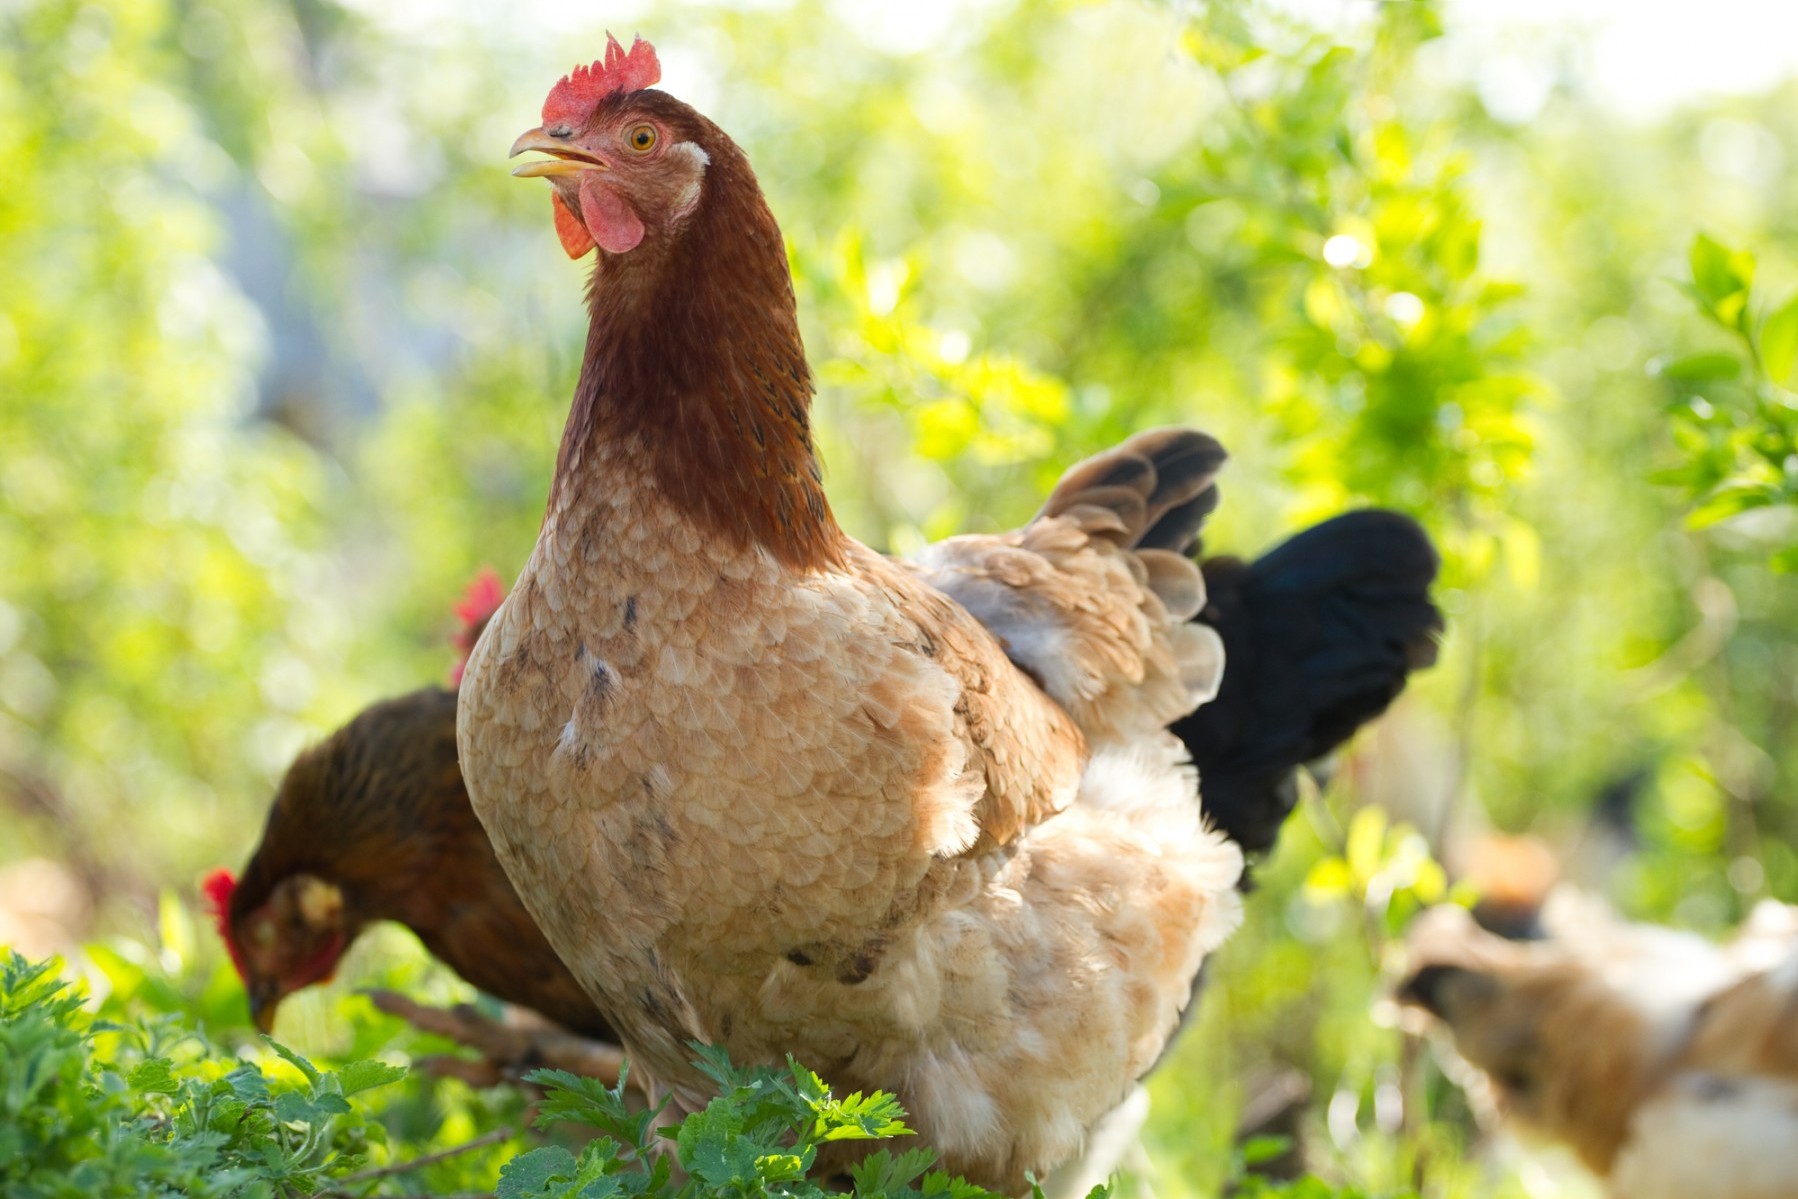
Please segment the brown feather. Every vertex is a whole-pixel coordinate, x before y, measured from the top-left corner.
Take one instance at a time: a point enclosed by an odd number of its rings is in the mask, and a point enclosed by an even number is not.
[[[845,542],[825,495],[808,419],[813,385],[800,334],[781,233],[761,194],[751,165],[737,146],[706,118],[661,92],[644,91],[613,98],[607,104],[658,118],[708,154],[707,194],[678,241],[650,242],[623,256],[600,251],[590,295],[591,318],[583,365],[557,460],[552,508],[571,481],[582,477],[596,440],[630,440],[643,447],[640,468],[697,526],[741,546],[763,546],[785,565],[811,571],[842,563]]]
[[[615,1035],[533,923],[503,871],[469,804],[455,754],[455,693],[429,688],[372,706],[294,762],[281,783],[262,836],[231,899],[229,915],[254,964],[257,938],[244,926],[268,903],[284,880],[310,876],[342,890],[344,949],[370,924],[388,919],[410,927],[431,952],[479,989],[538,1012],[582,1035],[610,1039]],[[280,936],[297,933],[276,924]]]

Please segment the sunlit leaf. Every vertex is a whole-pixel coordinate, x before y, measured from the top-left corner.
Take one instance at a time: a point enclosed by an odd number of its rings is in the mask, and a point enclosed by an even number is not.
[[[408,1072],[405,1068],[373,1060],[365,1060],[351,1063],[335,1071],[343,1096],[352,1096],[366,1090],[396,1082],[406,1077]]]
[[[1764,485],[1744,483],[1721,487],[1705,498],[1687,517],[1693,528],[1704,528],[1753,509],[1767,507],[1775,501],[1775,495]]]
[[[1741,361],[1736,355],[1723,352],[1704,352],[1685,356],[1658,365],[1658,371],[1663,377],[1688,382],[1703,382],[1721,379],[1733,379],[1741,373],[1742,366]]]
[[[1782,386],[1791,387],[1798,382],[1794,377],[1798,364],[1798,295],[1795,295],[1765,320],[1758,335],[1761,358],[1768,376],[1773,382]]]
[[[1731,250],[1707,234],[1701,233],[1694,238],[1688,254],[1693,282],[1700,296],[1713,308],[1747,291],[1754,275],[1754,259],[1748,252]]]

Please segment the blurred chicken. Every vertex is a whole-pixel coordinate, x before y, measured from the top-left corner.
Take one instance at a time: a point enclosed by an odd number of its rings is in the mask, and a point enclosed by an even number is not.
[[[1487,933],[1459,908],[1439,908],[1419,919],[1410,936],[1411,974],[1399,990],[1401,1000],[1430,1014],[1445,1027],[1457,1051],[1490,1087],[1499,1109],[1525,1126],[1569,1144],[1617,1199],[1791,1199],[1798,1194],[1798,910],[1765,903],[1734,939],[1720,947],[1676,930],[1623,923],[1589,900],[1563,893],[1545,915],[1550,939],[1518,944]]]
[[[1551,820],[1538,820],[1536,831],[1508,835],[1483,825],[1483,812],[1473,811],[1441,851],[1452,876],[1470,884],[1479,897],[1472,913],[1480,926],[1509,939],[1533,939],[1547,935],[1548,909],[1552,899],[1564,915],[1576,907],[1582,909],[1561,930],[1575,936],[1582,925],[1590,927],[1596,906],[1575,898],[1583,891],[1602,891],[1608,886],[1613,872],[1639,849],[1636,812],[1653,776],[1651,768],[1640,765],[1613,777],[1598,791],[1589,809],[1571,830]],[[1478,829],[1466,827],[1480,820]]]

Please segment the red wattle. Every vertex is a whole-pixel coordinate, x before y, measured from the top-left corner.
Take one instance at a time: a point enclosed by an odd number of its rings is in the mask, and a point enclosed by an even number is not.
[[[551,197],[556,231],[566,252],[571,259],[578,259],[593,249],[595,242],[580,217],[573,213],[558,194],[552,193]]]
[[[620,254],[635,248],[643,239],[646,232],[641,221],[625,200],[609,187],[594,181],[584,181],[580,189],[582,212],[588,232],[599,246],[611,253]]]

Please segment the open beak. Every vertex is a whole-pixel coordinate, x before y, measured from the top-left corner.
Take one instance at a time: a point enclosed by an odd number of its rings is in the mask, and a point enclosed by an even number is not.
[[[519,177],[537,177],[567,175],[596,170],[610,170],[609,166],[597,157],[569,144],[565,139],[553,137],[540,127],[524,133],[513,144],[507,157],[514,157],[532,149],[553,157],[529,161],[514,168],[512,174]]]
[[[251,1020],[261,1033],[272,1034],[281,994],[278,983],[271,979],[257,981],[247,990]]]

